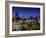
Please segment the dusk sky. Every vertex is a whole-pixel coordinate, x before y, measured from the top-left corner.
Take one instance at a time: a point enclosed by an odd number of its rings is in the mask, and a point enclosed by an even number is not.
[[[15,16],[15,13],[18,13],[20,15],[18,16],[22,18],[31,17],[29,16],[35,17],[40,16],[40,8],[33,8],[29,7],[31,8],[27,7],[12,7],[12,16]]]

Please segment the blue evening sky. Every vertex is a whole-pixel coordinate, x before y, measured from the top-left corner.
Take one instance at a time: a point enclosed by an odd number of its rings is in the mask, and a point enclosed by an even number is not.
[[[29,16],[35,17],[40,16],[40,8],[35,8],[29,7],[31,8],[27,7],[12,7],[12,16],[15,16],[16,12],[17,13],[20,15],[18,16],[22,18],[31,17]]]

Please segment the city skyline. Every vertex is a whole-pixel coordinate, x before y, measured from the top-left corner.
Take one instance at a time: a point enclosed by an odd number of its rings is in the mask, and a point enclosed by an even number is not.
[[[15,16],[16,13],[18,13],[18,16],[22,18],[29,18],[30,16],[35,17],[40,16],[40,8],[33,8],[29,7],[31,8],[27,7],[12,7],[12,16]]]

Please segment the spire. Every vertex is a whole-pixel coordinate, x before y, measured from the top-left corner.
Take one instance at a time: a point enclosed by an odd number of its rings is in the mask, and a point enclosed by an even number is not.
[[[15,16],[18,17],[19,17],[18,11],[16,14],[15,12]]]

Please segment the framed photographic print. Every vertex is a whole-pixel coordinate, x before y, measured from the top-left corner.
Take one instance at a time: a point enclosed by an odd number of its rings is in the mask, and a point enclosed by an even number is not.
[[[39,35],[44,35],[45,33],[45,7],[44,3],[34,3],[26,2],[12,1],[6,1],[5,4],[6,4],[5,7],[6,5],[5,9],[6,13],[5,14],[6,20],[5,18],[6,22],[5,20],[6,24],[5,27],[6,25],[6,33],[5,31],[7,37],[8,36],[26,36]]]

